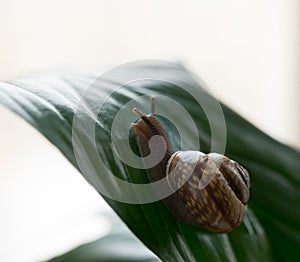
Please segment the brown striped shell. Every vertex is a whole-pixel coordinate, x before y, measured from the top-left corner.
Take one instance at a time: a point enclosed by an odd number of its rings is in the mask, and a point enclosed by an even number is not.
[[[222,155],[215,153],[206,154],[196,151],[178,151],[172,155],[169,161],[166,172],[168,182],[170,187],[174,189],[179,188],[176,192],[179,196],[185,207],[194,218],[196,223],[199,223],[199,226],[215,232],[228,232],[240,225],[244,216],[245,208],[249,198],[250,192],[249,193],[250,182],[248,172],[242,167],[235,162]]]
[[[149,142],[152,137],[157,135],[163,138],[166,151],[164,156],[159,163],[150,168],[146,169],[148,177],[151,182],[155,182],[166,177],[167,182],[163,187],[155,188],[156,193],[160,196],[167,186],[175,192],[168,197],[163,199],[165,205],[177,220],[196,227],[207,229],[211,231],[220,233],[232,231],[242,222],[250,193],[250,181],[248,173],[244,168],[237,163],[222,155],[215,153],[205,154],[198,151],[180,151],[173,153],[166,134],[162,125],[156,116],[154,110],[154,101],[152,98],[152,114],[146,115],[136,109],[132,110],[141,117],[136,123],[132,125],[141,156],[145,157],[149,155],[151,151],[149,146]],[[153,152],[157,152],[163,145],[158,143],[156,147],[152,148]]]

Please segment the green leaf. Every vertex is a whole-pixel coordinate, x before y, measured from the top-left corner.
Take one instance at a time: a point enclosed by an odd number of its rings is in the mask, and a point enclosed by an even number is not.
[[[217,234],[189,226],[175,220],[161,201],[145,204],[129,204],[111,199],[99,192],[138,238],[160,258],[165,261],[295,261],[299,257],[300,237],[300,211],[298,202],[300,198],[300,153],[277,142],[256,128],[227,107],[222,105],[227,131],[227,140],[226,155],[235,160],[248,169],[251,179],[251,195],[245,218],[241,226],[232,232],[225,234]],[[222,126],[214,107],[207,103],[205,111],[191,95],[180,87],[191,87],[200,92],[204,102],[213,99],[202,88],[202,83],[197,84],[193,76],[180,64],[162,64],[155,66],[151,63],[127,68],[126,74],[144,75],[146,73],[154,73],[162,78],[168,76],[175,84],[149,79],[121,86],[119,79],[109,75],[97,81],[97,85],[100,89],[101,97],[90,93],[85,100],[86,109],[82,115],[75,115],[86,124],[96,123],[95,136],[98,152],[106,166],[112,171],[115,176],[125,181],[139,183],[148,183],[145,171],[125,165],[114,153],[110,136],[111,126],[118,111],[129,101],[139,96],[157,94],[164,95],[182,104],[193,119],[199,133],[202,152],[209,152],[212,146],[218,151],[224,139],[221,133],[217,135],[215,144],[211,142],[212,132],[209,120],[206,115],[215,116],[213,123],[217,128]],[[30,79],[26,79],[0,84],[0,101],[35,127],[51,141],[69,160],[80,171],[73,149],[72,138],[72,123],[81,97],[100,72],[92,72],[88,74],[76,74],[48,75]],[[133,189],[127,192],[121,191],[112,176],[108,176],[106,171],[98,166],[94,150],[90,151],[87,144],[95,142],[86,129],[76,129],[74,135],[86,141],[77,152],[81,157],[86,157],[85,163],[91,172],[82,174],[98,191],[102,180],[107,190],[119,195],[120,199],[128,195],[140,202],[142,195]],[[167,120],[162,119],[174,149],[180,148],[178,134]],[[176,119],[176,123],[188,135],[191,127],[186,125],[185,119]],[[106,100],[99,114],[95,116],[92,110]],[[137,149],[131,133],[131,146],[135,153]],[[165,105],[164,111],[172,115],[172,109]],[[185,137],[187,144],[193,145],[192,138]],[[116,92],[109,94],[117,88]]]
[[[112,214],[107,214],[104,216],[110,220],[112,228],[110,232],[106,235],[95,241],[88,243],[82,245],[64,254],[51,259],[49,262],[95,262],[106,261],[104,262],[121,261],[143,261],[147,262],[154,261],[160,261],[126,228],[124,228],[123,224]]]
[[[98,262],[102,261],[106,262],[119,261],[160,261],[150,254],[145,256],[145,251],[140,247],[145,248],[141,245],[138,245],[135,238],[126,234],[111,234],[98,240],[81,246],[63,255],[48,261],[53,262],[83,262],[81,261],[90,262]]]

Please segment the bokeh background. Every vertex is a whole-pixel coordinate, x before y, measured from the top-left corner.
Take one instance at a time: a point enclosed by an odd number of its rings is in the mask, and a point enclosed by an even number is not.
[[[251,122],[275,138],[300,150],[300,2],[296,0],[255,0],[249,1],[227,0],[162,1],[158,0],[129,0],[125,1],[99,0],[72,1],[68,0],[0,0],[0,80],[5,81],[21,77],[62,70],[77,71],[103,66],[111,66],[130,61],[150,58],[182,61],[205,81],[219,99],[237,111]],[[50,143],[31,127],[5,108],[0,108],[0,261],[40,261],[59,254],[86,241],[91,241],[106,233],[110,223],[98,214],[108,209],[107,205]]]

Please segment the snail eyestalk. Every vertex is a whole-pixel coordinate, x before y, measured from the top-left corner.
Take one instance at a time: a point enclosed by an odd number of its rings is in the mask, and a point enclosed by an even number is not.
[[[132,111],[133,112],[140,116],[141,118],[145,116],[145,114],[141,112],[141,111],[136,108],[133,108]]]
[[[155,114],[155,105],[154,96],[151,96],[150,100],[151,98],[151,114]]]

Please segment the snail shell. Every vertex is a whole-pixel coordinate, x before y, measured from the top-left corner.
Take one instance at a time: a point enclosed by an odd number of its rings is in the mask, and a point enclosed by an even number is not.
[[[178,151],[173,154],[169,161],[168,166],[166,171],[167,179],[171,188],[177,188],[177,184],[186,179],[186,176],[190,175],[187,180],[176,192],[180,197],[186,208],[194,218],[196,223],[200,226],[215,232],[227,232],[232,230],[238,226],[242,221],[245,210],[245,206],[249,198],[249,190],[250,182],[248,172],[242,167],[235,162],[222,155],[215,153],[206,154],[196,151]],[[197,158],[196,165],[189,160]]]
[[[166,151],[164,156],[158,164],[146,170],[150,181],[154,182],[166,177],[168,186],[175,192],[163,200],[165,205],[177,220],[190,225],[221,233],[231,231],[241,224],[250,194],[250,179],[247,170],[234,161],[222,155],[215,153],[205,154],[198,151],[183,151],[173,152],[163,127],[159,120],[156,116],[154,110],[154,101],[152,97],[152,111],[150,115],[145,115],[137,109],[132,110],[140,116],[138,122],[132,125],[141,156],[144,157],[150,154],[149,142],[152,137],[158,135],[162,137],[165,144],[161,145],[157,144],[153,150],[160,150],[161,147]]]

